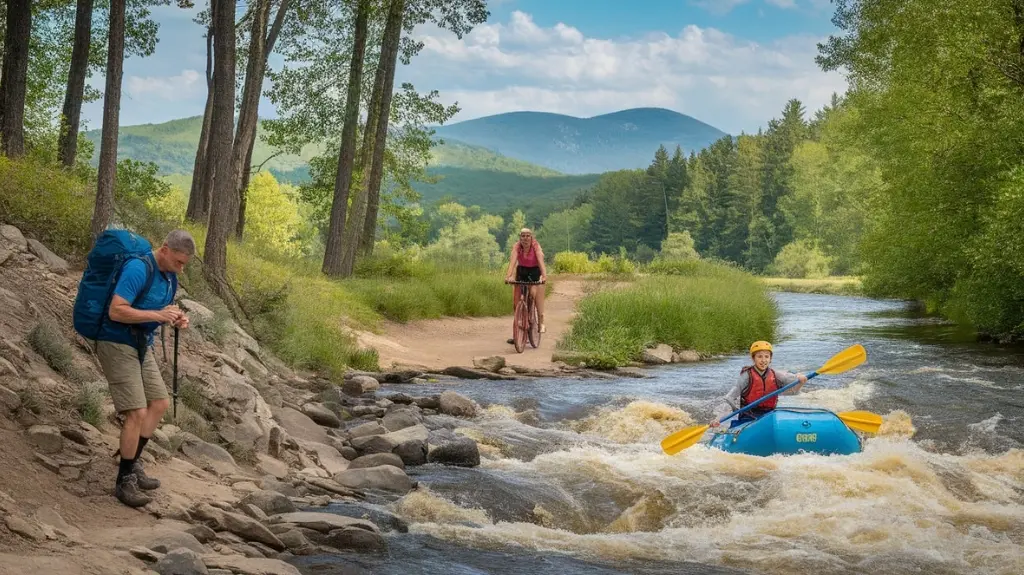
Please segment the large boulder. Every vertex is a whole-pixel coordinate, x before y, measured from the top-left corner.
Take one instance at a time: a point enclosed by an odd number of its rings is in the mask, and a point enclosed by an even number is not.
[[[388,433],[390,430],[374,420],[354,427],[348,430],[348,432],[350,439],[374,435],[382,435]]]
[[[319,465],[331,475],[341,472],[349,468],[349,461],[343,457],[337,449],[329,445],[320,443],[310,442],[300,442],[301,446],[308,451],[312,451],[316,454]]]
[[[296,567],[277,559],[257,558],[249,558],[238,555],[207,554],[203,556],[204,562],[209,569],[221,569],[239,575],[302,575]]]
[[[290,513],[277,514],[270,517],[268,521],[271,525],[284,524],[289,524],[323,533],[328,533],[333,530],[353,527],[376,533],[380,532],[375,524],[364,519],[360,519],[332,513],[308,512],[294,512]]]
[[[152,569],[161,575],[208,575],[209,572],[202,559],[201,555],[190,549],[181,548],[173,550],[165,555],[154,565]]]
[[[418,440],[410,440],[402,443],[393,449],[393,454],[399,457],[404,464],[408,466],[417,466],[427,463],[428,447],[426,442]]]
[[[289,407],[284,407],[279,409],[274,409],[274,414],[281,426],[292,438],[319,443],[327,443],[328,434],[325,429],[316,423],[306,415]]]
[[[471,418],[476,416],[479,406],[472,400],[453,391],[448,390],[443,392],[440,396],[439,401],[440,412],[449,415],[459,417],[466,417]]]
[[[256,541],[282,552],[286,547],[272,532],[259,522],[247,516],[222,510],[205,503],[200,503],[193,507],[191,512],[194,517],[217,531],[228,531],[248,541]]]
[[[463,437],[458,437],[453,440],[448,441],[430,450],[427,456],[428,462],[463,467],[474,467],[480,465],[480,458],[479,449],[477,443],[471,439]]]
[[[356,375],[351,378],[346,380],[342,386],[342,390],[345,394],[356,397],[369,393],[375,392],[379,389],[380,385],[378,381],[372,377],[363,375]]]
[[[414,489],[414,483],[402,470],[391,465],[381,465],[374,467],[359,469],[351,469],[334,476],[334,480],[341,485],[353,489],[387,491],[403,495]]]
[[[267,434],[254,413],[246,413],[239,416],[235,416],[224,419],[217,424],[217,432],[225,442],[237,445],[242,448],[260,451],[265,449]]]
[[[405,466],[402,459],[399,455],[392,453],[376,453],[362,456],[357,458],[351,462],[349,468],[350,470],[368,468],[383,465],[391,465],[404,470]]]
[[[182,440],[180,449],[185,455],[202,464],[206,464],[219,475],[225,476],[239,473],[239,469],[230,453],[220,446],[209,443],[188,432],[180,432],[176,437]]]
[[[43,262],[51,272],[58,274],[64,274],[68,272],[69,267],[66,261],[55,254],[39,241],[32,239],[27,240],[29,250]]]
[[[473,358],[473,363],[474,367],[492,372],[497,372],[506,366],[506,359],[502,356],[491,356],[487,357],[477,357]]]
[[[26,252],[28,248],[27,241],[21,232],[17,227],[9,225],[0,225],[0,245],[17,252]]]
[[[670,345],[660,344],[652,348],[645,349],[642,355],[642,359],[644,363],[655,365],[662,365],[672,363],[673,357],[673,351]]]
[[[259,490],[248,493],[239,503],[243,504],[253,505],[268,515],[273,515],[292,512],[296,511],[295,504],[287,497],[279,492],[267,490]]]
[[[302,406],[302,413],[306,415],[316,423],[323,426],[334,428],[339,428],[341,425],[341,421],[337,414],[336,414],[322,404],[318,403],[307,403]]]
[[[422,423],[422,416],[416,411],[410,408],[401,408],[389,410],[382,419],[382,424],[388,431],[392,432],[414,426]]]

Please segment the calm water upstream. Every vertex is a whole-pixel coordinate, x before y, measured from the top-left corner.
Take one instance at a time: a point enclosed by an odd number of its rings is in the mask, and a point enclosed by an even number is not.
[[[745,356],[657,370],[649,380],[542,380],[527,382],[447,382],[443,385],[389,386],[384,390],[423,395],[452,388],[488,408],[476,421],[450,420],[451,425],[480,442],[483,464],[473,470],[430,465],[409,470],[422,488],[402,500],[379,506],[410,523],[409,534],[390,533],[387,554],[304,557],[295,562],[304,573],[424,575],[526,573],[530,575],[716,573],[1024,574],[1024,352],[962,342],[955,330],[934,320],[914,317],[902,303],[820,295],[776,294],[782,317],[774,365],[783,369],[809,371],[854,342],[868,349],[868,363],[849,373],[815,378],[801,395],[782,398],[783,405],[819,406],[835,410],[865,409],[884,415],[883,432],[867,440],[864,453],[830,458],[811,455],[763,458],[725,453],[698,445],[670,458],[660,451],[659,441],[674,430],[709,419],[712,407],[746,362]]]

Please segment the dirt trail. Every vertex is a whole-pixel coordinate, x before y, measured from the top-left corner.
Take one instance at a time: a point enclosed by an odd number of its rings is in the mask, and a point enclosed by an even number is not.
[[[417,321],[404,324],[389,322],[385,323],[383,335],[360,333],[360,339],[363,344],[375,347],[379,351],[381,367],[388,368],[394,363],[422,365],[435,370],[451,366],[471,366],[474,357],[499,355],[505,356],[508,364],[535,369],[549,369],[554,367],[550,359],[556,343],[566,331],[573,316],[576,302],[585,294],[584,280],[555,278],[553,292],[546,297],[546,332],[543,336],[540,347],[535,349],[528,344],[523,354],[517,354],[513,346],[505,342],[511,337],[512,315],[492,318],[451,318]],[[509,308],[513,299],[509,292]]]

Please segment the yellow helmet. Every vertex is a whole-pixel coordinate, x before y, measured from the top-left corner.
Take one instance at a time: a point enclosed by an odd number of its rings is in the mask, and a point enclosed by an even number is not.
[[[765,341],[755,341],[751,346],[749,352],[752,356],[759,351],[767,351],[773,354],[773,350],[772,346],[769,342]]]

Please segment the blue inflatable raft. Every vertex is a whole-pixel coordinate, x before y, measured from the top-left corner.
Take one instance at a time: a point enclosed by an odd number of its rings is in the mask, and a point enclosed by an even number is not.
[[[728,452],[762,456],[782,454],[814,453],[824,455],[846,455],[861,452],[862,442],[859,436],[852,430],[834,413],[826,409],[781,407],[755,420],[730,428],[723,423],[710,442],[711,446]]]

